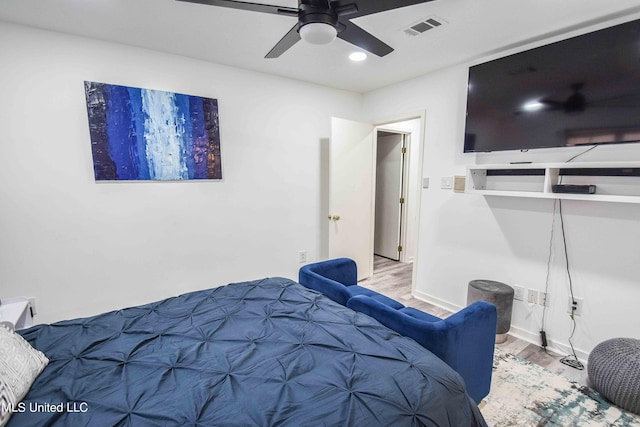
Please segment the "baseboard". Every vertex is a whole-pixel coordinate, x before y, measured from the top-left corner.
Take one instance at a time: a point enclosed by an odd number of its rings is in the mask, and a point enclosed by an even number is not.
[[[460,311],[461,307],[457,305],[422,292],[417,290],[412,291],[412,296],[419,300],[436,306],[443,309],[453,312]]]
[[[456,312],[463,308],[460,306],[441,299],[420,291],[414,290],[412,294],[416,299],[420,300],[452,312]],[[540,346],[540,336],[539,332],[532,332],[512,325],[508,334],[517,338],[535,345]],[[573,353],[568,343],[562,343],[552,339],[547,336],[548,350],[561,355],[568,355]],[[575,348],[576,355],[581,362],[586,365],[590,353]]]
[[[533,344],[540,346],[540,333],[534,333],[512,325],[510,329],[509,334],[515,337]],[[547,336],[547,342],[548,344],[547,349],[552,352],[561,355],[573,355],[570,345],[567,343],[562,343],[552,339]],[[577,357],[579,361],[586,365],[589,355],[589,353],[576,348],[575,351]]]

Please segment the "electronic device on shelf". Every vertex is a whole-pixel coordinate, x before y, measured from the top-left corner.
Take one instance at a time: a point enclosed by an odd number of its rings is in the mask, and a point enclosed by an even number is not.
[[[562,193],[583,194],[596,194],[596,185],[581,185],[561,184],[556,185],[552,185],[552,193]]]

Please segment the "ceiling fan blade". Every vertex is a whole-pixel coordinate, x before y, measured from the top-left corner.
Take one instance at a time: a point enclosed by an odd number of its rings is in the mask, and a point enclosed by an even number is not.
[[[301,38],[298,32],[298,24],[296,24],[271,50],[264,58],[277,58],[290,48],[301,39]]]
[[[194,3],[206,5],[230,8],[236,9],[253,11],[257,12],[298,17],[298,9],[296,8],[284,7],[273,5],[262,4],[231,0],[176,0],[178,1]]]
[[[344,29],[338,33],[337,37],[376,55],[381,57],[391,53],[394,49],[361,28],[354,24],[348,20],[346,20],[340,24],[344,25]]]
[[[551,110],[559,109],[563,109],[565,105],[565,101],[559,101],[547,99],[544,99],[540,100],[540,103],[544,104],[546,109]]]
[[[429,2],[434,0],[360,0],[357,4],[357,10],[354,11],[351,6],[355,2],[352,0],[335,0],[330,2],[332,9],[339,11],[340,10],[345,10],[344,15],[349,17],[349,19],[395,9]]]

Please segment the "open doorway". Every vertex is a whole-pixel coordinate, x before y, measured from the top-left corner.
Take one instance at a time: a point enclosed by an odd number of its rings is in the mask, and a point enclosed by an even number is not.
[[[374,254],[403,263],[410,263],[414,261],[417,248],[418,224],[418,213],[421,185],[421,164],[422,119],[418,117],[376,126],[376,191],[374,207],[375,213],[374,243]],[[381,250],[380,242],[387,242],[387,251]],[[396,242],[395,246],[387,241]]]
[[[374,255],[400,262],[400,255],[403,249],[402,244],[402,230],[404,226],[403,210],[405,202],[405,183],[407,142],[408,134],[394,131],[377,130],[375,198],[374,249]]]

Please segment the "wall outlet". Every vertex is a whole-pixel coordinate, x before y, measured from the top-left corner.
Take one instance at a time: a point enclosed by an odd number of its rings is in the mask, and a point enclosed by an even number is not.
[[[583,300],[582,298],[577,298],[577,297],[572,299],[570,295],[568,301],[567,311],[569,314],[573,314],[575,316],[581,316],[582,314]]]
[[[306,263],[307,261],[308,256],[307,251],[300,251],[299,254],[299,263]]]
[[[525,300],[526,291],[524,287],[517,285],[513,285],[514,291],[514,300],[523,301]]]
[[[538,304],[544,306],[549,307],[550,303],[550,293],[545,293],[547,292],[540,291],[539,294]]]
[[[538,291],[534,290],[535,289],[530,289],[528,292],[528,297],[527,301],[530,303],[537,304],[538,302]]]

